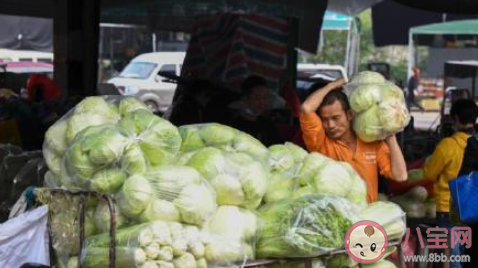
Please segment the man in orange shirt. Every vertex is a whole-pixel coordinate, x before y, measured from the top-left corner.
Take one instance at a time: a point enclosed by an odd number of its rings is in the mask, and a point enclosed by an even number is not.
[[[390,136],[383,141],[378,141],[370,143],[366,143],[360,140],[353,131],[351,127],[353,116],[347,97],[340,89],[346,83],[344,79],[339,79],[316,91],[309,96],[301,106],[300,122],[304,140],[306,146],[309,151],[315,151],[323,154],[335,160],[340,161],[348,162],[366,182],[367,188],[367,196],[368,202],[375,202],[378,198],[378,173],[388,178],[398,181],[406,181],[407,177],[407,173],[405,161],[400,148],[397,142],[395,135]],[[319,115],[315,114],[318,109]]]

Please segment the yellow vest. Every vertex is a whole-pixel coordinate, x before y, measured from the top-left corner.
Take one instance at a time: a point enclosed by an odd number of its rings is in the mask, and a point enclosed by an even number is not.
[[[425,164],[424,169],[424,178],[435,182],[436,198],[437,212],[443,212],[448,213],[450,210],[450,198],[449,181],[456,178],[460,170],[467,141],[470,136],[469,134],[462,132],[456,132],[455,134],[440,141],[432,155],[429,158]]]

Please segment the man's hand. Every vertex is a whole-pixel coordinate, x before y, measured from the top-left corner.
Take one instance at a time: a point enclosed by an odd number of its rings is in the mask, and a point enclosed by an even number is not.
[[[324,87],[313,92],[304,102],[301,106],[301,112],[306,113],[315,112],[321,104],[324,98],[329,92],[342,86],[346,84],[346,80],[344,78],[340,78],[328,84]]]

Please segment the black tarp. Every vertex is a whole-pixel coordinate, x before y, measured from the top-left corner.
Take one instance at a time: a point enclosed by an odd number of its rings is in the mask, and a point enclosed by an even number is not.
[[[23,17],[17,16],[0,15],[0,48],[14,49],[19,50],[31,50],[49,52],[53,52],[53,20],[44,18]]]
[[[375,46],[400,45],[408,45],[409,39],[409,28],[432,23],[438,23],[446,21],[459,20],[465,19],[478,18],[478,15],[467,15],[440,13],[431,11],[427,11],[403,5],[394,1],[387,0],[373,6],[372,11],[373,35]],[[416,2],[427,2],[426,0]],[[450,10],[452,10],[451,3],[450,5]]]

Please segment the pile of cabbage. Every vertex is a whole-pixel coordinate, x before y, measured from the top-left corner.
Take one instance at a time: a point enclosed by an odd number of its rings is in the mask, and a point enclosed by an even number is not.
[[[309,153],[294,144],[288,143],[266,147],[252,136],[230,127],[214,123],[176,127],[166,120],[155,115],[136,99],[127,97],[87,97],[47,131],[43,151],[49,169],[45,178],[46,187],[100,192],[114,198],[116,233],[116,267],[159,268],[198,268],[239,264],[258,256],[268,258],[274,257],[315,256],[343,247],[345,233],[354,222],[363,218],[361,212],[368,208],[365,183],[349,164],[332,160],[318,153]],[[106,267],[108,262],[110,224],[112,216],[109,206],[104,200],[88,199],[85,205],[85,246],[79,255],[78,222],[79,200],[62,199],[56,195],[45,201],[55,211],[52,227],[58,267],[75,267],[80,260],[86,268]],[[326,231],[329,235],[320,235],[310,240],[305,231],[319,233]],[[372,209],[368,216],[383,213],[382,209]]]
[[[388,81],[379,73],[369,71],[365,71],[357,74],[346,87],[349,97],[350,104],[352,109],[356,114],[353,123],[353,127],[357,135],[365,142],[371,142],[383,139],[404,129],[408,124],[410,120],[410,115],[407,108],[403,92],[400,88]]]

